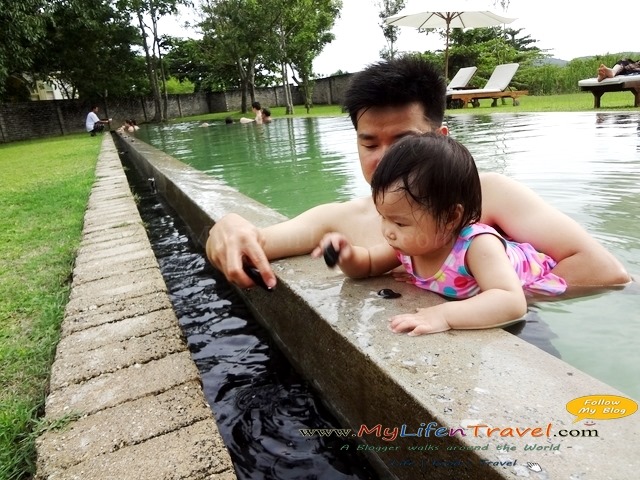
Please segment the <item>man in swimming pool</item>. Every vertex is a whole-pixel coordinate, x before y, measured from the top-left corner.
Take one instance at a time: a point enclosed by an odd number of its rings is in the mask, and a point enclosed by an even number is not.
[[[440,74],[427,62],[418,57],[408,56],[371,65],[354,77],[345,95],[345,104],[356,131],[358,153],[364,178],[369,182],[386,149],[395,141],[408,134],[435,131],[447,134],[447,127],[443,126],[446,86]],[[267,285],[274,288],[276,279],[268,260],[311,253],[325,233],[333,231],[344,233],[353,244],[370,246],[384,242],[379,225],[380,220],[371,196],[346,202],[320,205],[282,223],[259,229],[237,214],[229,214],[220,219],[210,231],[206,246],[207,255],[211,263],[224,273],[229,281],[242,288],[252,287],[254,283],[242,269],[245,260],[257,267]],[[482,197],[482,222],[493,226],[515,241],[529,243],[558,262],[553,272],[575,286],[604,286],[625,284],[630,281],[630,277],[618,260],[573,220],[549,205],[524,185],[498,173],[485,173],[481,175]]]

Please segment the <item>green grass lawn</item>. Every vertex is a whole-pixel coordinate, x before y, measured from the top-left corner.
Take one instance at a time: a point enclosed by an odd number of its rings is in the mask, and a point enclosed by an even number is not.
[[[84,213],[95,173],[95,167],[102,136],[93,137],[83,134],[0,145],[0,274],[0,479],[27,479],[35,470],[34,432],[43,407],[49,373],[69,292],[69,282],[76,251],[80,240]]]

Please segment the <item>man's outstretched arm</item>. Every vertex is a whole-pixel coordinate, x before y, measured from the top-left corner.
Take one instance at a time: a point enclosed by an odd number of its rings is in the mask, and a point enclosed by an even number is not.
[[[517,181],[496,173],[486,173],[481,175],[483,201],[482,208],[482,221],[497,227],[514,241],[531,243],[537,250],[545,253],[558,262],[553,272],[565,279],[569,286],[613,286],[627,283],[632,280],[623,265],[579,224],[547,203],[530,189]]]
[[[206,245],[206,251],[209,261],[224,274],[230,282],[242,288],[255,286],[243,270],[243,262],[253,264],[260,272],[266,284],[270,287],[275,287],[276,278],[268,261],[286,257],[310,253],[325,233],[340,226],[336,219],[344,218],[341,212],[349,210],[348,204],[326,204],[311,209],[294,218],[281,223],[260,229],[239,215],[229,214],[220,219],[210,230]]]

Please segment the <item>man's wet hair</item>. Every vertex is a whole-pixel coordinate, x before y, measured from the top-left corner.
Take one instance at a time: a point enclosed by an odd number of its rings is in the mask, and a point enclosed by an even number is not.
[[[446,83],[438,68],[418,55],[412,54],[373,64],[353,77],[345,94],[345,107],[351,118],[353,125],[357,129],[359,116],[371,107],[405,106],[415,102],[422,105],[427,119],[435,129],[442,125],[446,103]]]

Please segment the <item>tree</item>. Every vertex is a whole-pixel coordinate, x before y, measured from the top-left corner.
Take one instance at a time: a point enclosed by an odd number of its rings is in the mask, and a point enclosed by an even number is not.
[[[204,33],[203,41],[211,57],[215,57],[222,66],[235,63],[242,95],[242,111],[246,113],[247,97],[255,100],[254,88],[258,83],[271,84],[271,73],[279,71],[285,92],[287,108],[290,113],[293,109],[289,88],[289,70],[305,92],[308,107],[310,106],[313,74],[312,61],[333,37],[330,31],[341,7],[341,0],[206,0],[202,8],[204,17],[200,25]]]
[[[301,88],[305,97],[305,106],[308,112],[312,104],[313,80],[313,72],[312,65],[313,61],[320,53],[326,44],[334,40],[334,35],[330,32],[340,11],[342,4],[340,0],[283,0],[275,0],[279,13],[275,20],[279,51],[272,57],[274,61],[280,56],[282,80],[287,100],[287,113],[292,114],[293,108],[288,79],[287,66],[291,66],[293,79]]]
[[[393,59],[398,52],[395,47],[398,37],[399,27],[385,24],[384,20],[388,17],[396,14],[404,8],[405,4],[405,0],[380,0],[377,5],[381,8],[379,15],[381,19],[380,27],[382,28],[387,44],[380,52],[381,58],[388,60]]]
[[[139,43],[139,38],[128,14],[114,9],[112,3],[107,0],[71,0],[52,3],[46,23],[46,34],[42,41],[34,59],[33,76],[57,84],[68,98],[93,98],[102,97],[109,93],[120,96],[142,91],[146,89],[140,61],[131,47]]]
[[[179,5],[191,5],[190,0],[118,0],[118,5],[121,10],[130,12],[135,16],[142,41],[147,73],[153,96],[155,109],[153,121],[166,121],[167,98],[166,81],[163,69],[162,58],[162,40],[158,28],[158,20],[164,16],[177,14]],[[163,109],[160,83],[162,84],[165,101]]]
[[[211,57],[219,60],[222,65],[235,65],[239,86],[242,92],[241,109],[244,114],[247,110],[247,97],[250,96],[251,101],[255,101],[255,76],[256,64],[263,51],[268,47],[268,41],[264,39],[270,34],[271,25],[265,19],[271,17],[267,8],[268,3],[260,0],[205,0],[202,6],[203,19],[199,24],[204,34],[203,40],[204,45]]]
[[[14,82],[21,78],[23,73],[31,71],[34,59],[39,49],[46,32],[46,21],[48,14],[46,7],[48,2],[44,0],[0,0],[0,97],[1,99],[6,87],[7,78],[14,76]]]
[[[194,85],[189,79],[185,79],[181,81],[174,77],[169,77],[167,80],[167,91],[171,94],[186,94],[193,93],[195,89]]]
[[[164,57],[166,68],[168,75],[175,77],[180,82],[187,80],[193,85],[196,92],[207,88],[208,79],[212,74],[213,67],[205,54],[202,40],[172,38],[168,40],[168,51]]]

